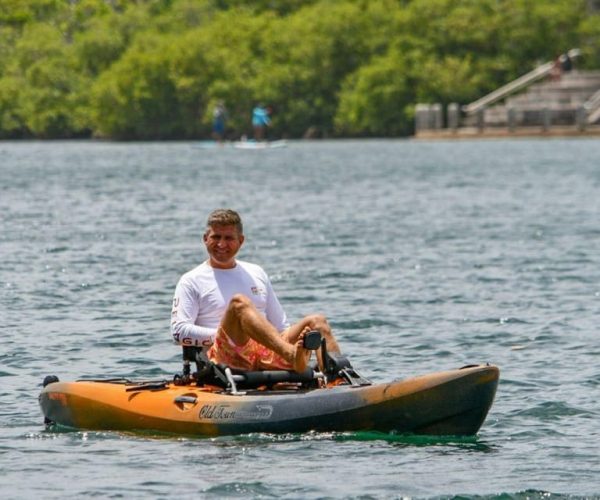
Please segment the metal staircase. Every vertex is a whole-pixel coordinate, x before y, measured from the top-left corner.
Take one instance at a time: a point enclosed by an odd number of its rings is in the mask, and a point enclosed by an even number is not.
[[[449,137],[459,135],[491,135],[495,136],[520,135],[600,134],[600,71],[585,71],[574,69],[572,63],[580,54],[579,49],[572,49],[554,61],[545,63],[500,88],[469,104],[461,106],[455,103],[449,104],[445,114],[441,104],[417,104],[415,110],[415,136],[420,137]]]
[[[555,65],[555,61],[551,61],[539,66],[533,70],[526,74],[505,85],[481,98],[463,107],[462,110],[467,116],[472,115],[507,97],[508,96],[529,86],[540,79],[545,78],[551,74]],[[559,57],[564,60],[568,57],[571,60],[575,59],[580,56],[580,49],[572,49]]]
[[[582,72],[574,70],[561,76],[560,80],[549,80],[533,84],[523,93],[507,97],[505,102],[485,109],[483,118],[484,126],[489,127],[508,127],[512,118],[515,126],[531,126],[542,125],[545,119],[550,121],[555,125],[567,125],[576,123],[578,119],[578,114],[585,110],[587,123],[591,124],[600,119],[600,71],[592,72]],[[466,123],[474,123],[475,119],[466,116]]]

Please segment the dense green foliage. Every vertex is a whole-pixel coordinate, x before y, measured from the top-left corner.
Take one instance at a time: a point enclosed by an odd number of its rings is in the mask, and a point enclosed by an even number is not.
[[[588,11],[586,0],[91,0],[0,0],[0,137],[108,137],[120,139],[196,138],[210,136],[212,109],[217,101],[225,101],[229,113],[228,130],[233,137],[250,132],[250,111],[256,102],[265,102],[274,109],[271,135],[299,137],[309,132],[319,136],[390,136],[411,134],[416,102],[467,103],[574,46],[582,49],[581,67],[600,67],[600,13]]]

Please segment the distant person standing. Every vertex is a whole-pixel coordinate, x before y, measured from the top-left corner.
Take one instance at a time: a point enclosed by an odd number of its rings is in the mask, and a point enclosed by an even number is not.
[[[553,63],[552,67],[550,71],[550,78],[552,81],[556,81],[560,80],[562,75],[562,71],[561,56],[557,56]]]
[[[270,125],[271,122],[268,109],[263,106],[262,104],[258,104],[253,110],[252,115],[252,122],[254,133],[254,139],[257,141],[262,141],[265,136],[265,131],[266,127]]]
[[[573,63],[571,58],[568,53],[566,53],[560,56],[561,71],[565,73],[570,72],[573,68]]]
[[[222,142],[224,137],[225,131],[225,125],[227,117],[227,111],[222,101],[219,101],[215,107],[213,111],[213,116],[212,135],[215,140],[220,143]]]

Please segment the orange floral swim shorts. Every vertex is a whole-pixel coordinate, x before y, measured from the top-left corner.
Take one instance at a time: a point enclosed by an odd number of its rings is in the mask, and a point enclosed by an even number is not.
[[[209,350],[207,354],[211,361],[218,364],[221,363],[235,369],[251,371],[260,370],[292,370],[292,364],[271,350],[251,338],[244,345],[238,346],[229,338],[223,328],[219,328],[214,343]]]

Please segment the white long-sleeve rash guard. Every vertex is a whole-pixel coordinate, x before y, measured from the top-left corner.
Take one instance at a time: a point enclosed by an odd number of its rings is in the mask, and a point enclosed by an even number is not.
[[[240,293],[250,298],[258,309],[280,332],[289,326],[287,317],[272,287],[269,277],[260,266],[243,261],[236,260],[236,267],[229,269],[215,269],[205,262],[183,275],[176,286],[171,317],[171,331],[174,341],[180,345],[189,346],[209,347],[214,341],[219,324],[233,295]]]

